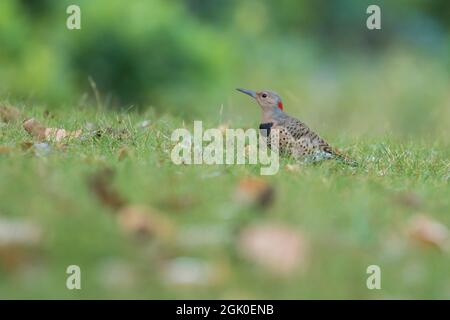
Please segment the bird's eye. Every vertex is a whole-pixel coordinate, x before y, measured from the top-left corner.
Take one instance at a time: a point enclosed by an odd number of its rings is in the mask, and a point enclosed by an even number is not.
[[[267,94],[263,93],[262,96],[264,98],[268,97],[267,96]]]

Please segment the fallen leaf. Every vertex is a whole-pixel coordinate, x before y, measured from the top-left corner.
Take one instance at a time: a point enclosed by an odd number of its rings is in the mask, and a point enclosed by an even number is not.
[[[0,155],[4,154],[8,154],[8,153],[12,152],[13,149],[11,147],[7,146],[0,146]]]
[[[39,123],[38,121],[33,118],[24,121],[23,124],[24,129],[32,136],[39,140],[45,140],[46,136],[45,137],[45,132],[46,128]]]
[[[285,226],[267,224],[248,227],[242,231],[238,241],[238,250],[242,256],[258,264],[273,273],[282,275],[289,274],[297,270],[302,270],[306,267],[308,255],[308,246],[302,234],[292,228]]]
[[[443,250],[448,249],[449,232],[448,228],[444,225],[423,214],[419,214],[412,217],[409,223],[407,228],[407,232],[411,239],[423,244],[433,246]]]
[[[29,263],[29,259],[36,251],[36,246],[39,245],[42,237],[42,232],[37,226],[29,222],[17,220],[0,219],[0,264],[4,266],[8,270],[15,270],[18,265]]]
[[[46,128],[35,119],[31,118],[32,119],[25,120],[23,124],[24,129],[32,136],[39,140],[53,140],[59,142],[67,138],[77,138],[81,136],[83,130],[69,131],[64,129],[56,128]]]
[[[17,108],[10,106],[3,105],[1,106],[0,107],[0,117],[2,120],[2,121],[6,123],[15,122],[19,120],[20,120],[21,114],[21,113]]]
[[[240,180],[234,194],[234,199],[237,203],[244,204],[256,204],[262,207],[266,207],[272,203],[274,198],[274,190],[264,179],[249,177],[251,178],[244,178]]]
[[[127,156],[128,154],[128,150],[126,146],[123,146],[119,149],[118,154],[118,160],[120,161],[124,160]]]
[[[127,233],[139,236],[150,236],[158,239],[167,240],[172,238],[174,234],[174,225],[167,217],[153,208],[143,205],[130,205],[122,208],[118,213],[118,222],[121,228]]]
[[[94,193],[99,200],[103,205],[112,209],[117,210],[124,206],[126,202],[118,192],[113,188],[112,183],[114,172],[112,169],[107,168],[93,174],[89,179],[89,184],[90,188]]]
[[[28,150],[34,145],[33,142],[27,141],[23,141],[25,142],[21,142],[20,145],[20,146],[23,151],[27,151]]]
[[[64,129],[54,128],[46,128],[45,131],[45,138],[48,140],[53,140],[57,142],[59,142],[63,140],[64,139],[78,138],[81,136],[82,132],[81,130],[72,131],[68,131]]]

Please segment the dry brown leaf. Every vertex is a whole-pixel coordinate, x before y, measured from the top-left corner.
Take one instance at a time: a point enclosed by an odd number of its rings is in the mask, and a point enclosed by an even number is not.
[[[64,129],[56,128],[46,128],[35,119],[33,118],[24,121],[23,126],[26,131],[31,135],[39,140],[53,140],[59,142],[66,138],[70,139],[71,138],[77,138],[81,136],[83,130],[69,131]]]
[[[155,237],[158,239],[167,240],[173,237],[174,233],[174,225],[167,217],[153,208],[143,205],[131,205],[122,208],[118,213],[118,222],[121,228],[127,233],[139,236],[148,236]]]
[[[4,154],[8,154],[8,153],[12,152],[13,149],[11,147],[5,146],[0,146],[0,155]]]
[[[74,131],[68,131],[64,129],[54,128],[46,128],[45,131],[45,138],[48,140],[53,140],[57,142],[61,142],[62,140],[68,138],[66,139],[78,138],[80,137],[82,133],[81,129]]]
[[[274,198],[274,191],[273,187],[268,184],[265,180],[258,178],[250,177],[248,178],[244,178],[240,180],[234,194],[234,199],[237,203],[244,204],[256,204],[262,207],[266,207],[272,203]]]
[[[128,154],[128,150],[126,146],[123,146],[119,149],[118,154],[118,160],[120,161],[124,160],[127,156]]]
[[[30,149],[33,145],[33,142],[27,141],[22,142],[20,144],[20,148],[21,146],[22,151],[26,151]]]
[[[89,185],[91,189],[99,200],[103,205],[112,209],[117,210],[124,206],[126,203],[125,199],[115,190],[112,184],[114,173],[113,169],[106,168],[92,175],[89,179]]]
[[[2,105],[1,107],[0,105],[0,117],[2,121],[6,123],[19,121],[22,113],[16,108],[15,107]]]
[[[407,232],[411,239],[423,244],[433,246],[443,250],[448,249],[449,232],[448,228],[444,225],[423,214],[419,214],[412,217],[408,225]]]
[[[23,122],[23,128],[32,136],[39,140],[45,140],[46,136],[45,137],[45,132],[46,128],[39,123],[38,121],[33,118],[29,119],[28,119]]]
[[[308,246],[303,236],[297,231],[286,226],[272,225],[271,224],[251,226],[243,230],[238,241],[238,250],[242,256],[260,265],[273,273],[282,275],[289,274],[297,270],[302,270],[307,266],[308,252]]]
[[[14,270],[19,264],[27,262],[38,244],[40,243],[42,234],[41,230],[35,225],[29,222],[18,220],[0,219],[0,264],[10,270]]]

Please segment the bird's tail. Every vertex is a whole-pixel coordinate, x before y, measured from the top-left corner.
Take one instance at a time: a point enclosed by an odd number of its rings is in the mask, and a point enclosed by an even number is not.
[[[337,150],[333,150],[333,154],[336,160],[340,161],[347,165],[354,167],[358,166],[358,162],[351,158],[341,152]]]

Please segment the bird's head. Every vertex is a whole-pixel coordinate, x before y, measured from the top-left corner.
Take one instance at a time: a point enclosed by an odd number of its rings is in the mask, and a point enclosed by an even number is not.
[[[268,110],[277,109],[283,110],[283,105],[281,99],[281,97],[277,94],[273,92],[269,91],[260,91],[256,92],[256,91],[238,88],[237,90],[250,96],[254,98],[264,111]]]

